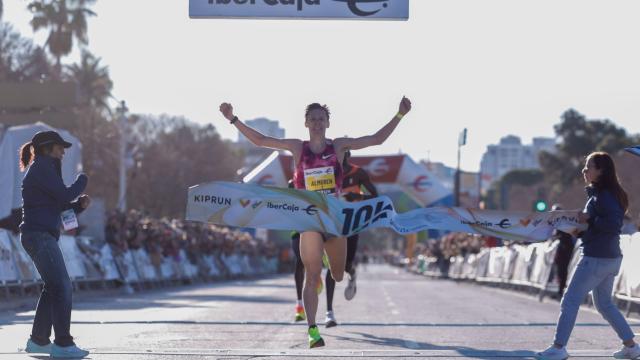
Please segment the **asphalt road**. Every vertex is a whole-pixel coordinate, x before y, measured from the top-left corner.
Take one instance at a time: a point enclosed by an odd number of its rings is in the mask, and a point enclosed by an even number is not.
[[[559,302],[551,300],[540,303],[533,295],[446,280],[433,280],[384,265],[370,265],[365,269],[360,268],[357,295],[351,302],[343,298],[344,283],[338,284],[334,306],[339,327],[327,329],[319,323],[321,333],[327,344],[324,348],[307,349],[306,324],[293,322],[295,294],[292,274],[252,280],[233,281],[142,292],[131,295],[112,294],[78,297],[74,304],[72,331],[78,344],[92,351],[91,359],[127,360],[132,359],[315,359],[373,358],[377,359],[454,358],[496,359],[515,358],[533,358],[534,352],[544,348],[551,342],[559,310]],[[568,349],[573,356],[587,358],[606,358],[620,346],[613,331],[603,319],[591,309],[582,309]],[[33,311],[3,310],[0,314],[0,359],[28,359],[49,357],[28,355],[18,350],[23,347],[30,332]],[[325,301],[322,293],[318,319],[324,321]],[[640,332],[640,321],[630,320],[635,332]]]

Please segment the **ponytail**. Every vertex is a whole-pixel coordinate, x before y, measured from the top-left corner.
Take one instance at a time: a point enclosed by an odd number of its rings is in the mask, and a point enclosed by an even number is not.
[[[32,142],[28,142],[24,144],[20,147],[19,154],[19,161],[20,169],[23,173],[29,165],[30,165],[33,160],[35,154],[34,153],[34,148]]]

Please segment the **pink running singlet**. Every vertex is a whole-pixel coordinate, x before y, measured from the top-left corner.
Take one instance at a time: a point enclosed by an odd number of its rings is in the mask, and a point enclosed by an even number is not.
[[[294,185],[296,189],[304,189],[319,192],[326,194],[334,194],[339,195],[342,187],[343,173],[341,162],[337,159],[337,155],[332,141],[328,139],[326,145],[322,154],[316,154],[312,152],[309,145],[309,141],[304,141],[301,156],[298,160],[294,174]]]

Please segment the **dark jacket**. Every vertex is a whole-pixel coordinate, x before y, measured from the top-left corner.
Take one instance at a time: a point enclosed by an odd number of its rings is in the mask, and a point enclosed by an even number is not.
[[[614,258],[621,257],[622,255],[619,243],[619,237],[623,223],[624,210],[619,202],[611,192],[607,190],[598,190],[593,187],[586,187],[588,198],[584,211],[589,214],[588,229],[582,234],[583,250],[583,255],[586,256],[600,258]]]
[[[23,214],[23,220],[20,226],[20,231],[37,231],[48,232],[57,239],[60,235],[61,219],[61,212],[68,209],[74,209],[75,213],[80,213],[82,209],[78,201],[73,201],[85,190],[88,180],[87,175],[79,174],[75,182],[70,187],[66,187],[61,176],[61,162],[49,156],[37,155],[25,174],[22,184]]]

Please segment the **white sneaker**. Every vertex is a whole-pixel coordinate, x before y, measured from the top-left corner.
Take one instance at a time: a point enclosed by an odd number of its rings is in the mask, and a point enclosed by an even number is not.
[[[334,327],[338,325],[335,317],[333,313],[333,311],[327,311],[326,314],[325,323],[325,327],[327,328]]]
[[[544,351],[536,353],[538,359],[545,360],[563,360],[568,359],[569,355],[566,349],[566,347],[558,348],[552,345]]]
[[[629,347],[625,346],[619,351],[614,353],[613,357],[617,359],[633,359],[640,358],[640,346],[636,343],[633,347]]]

